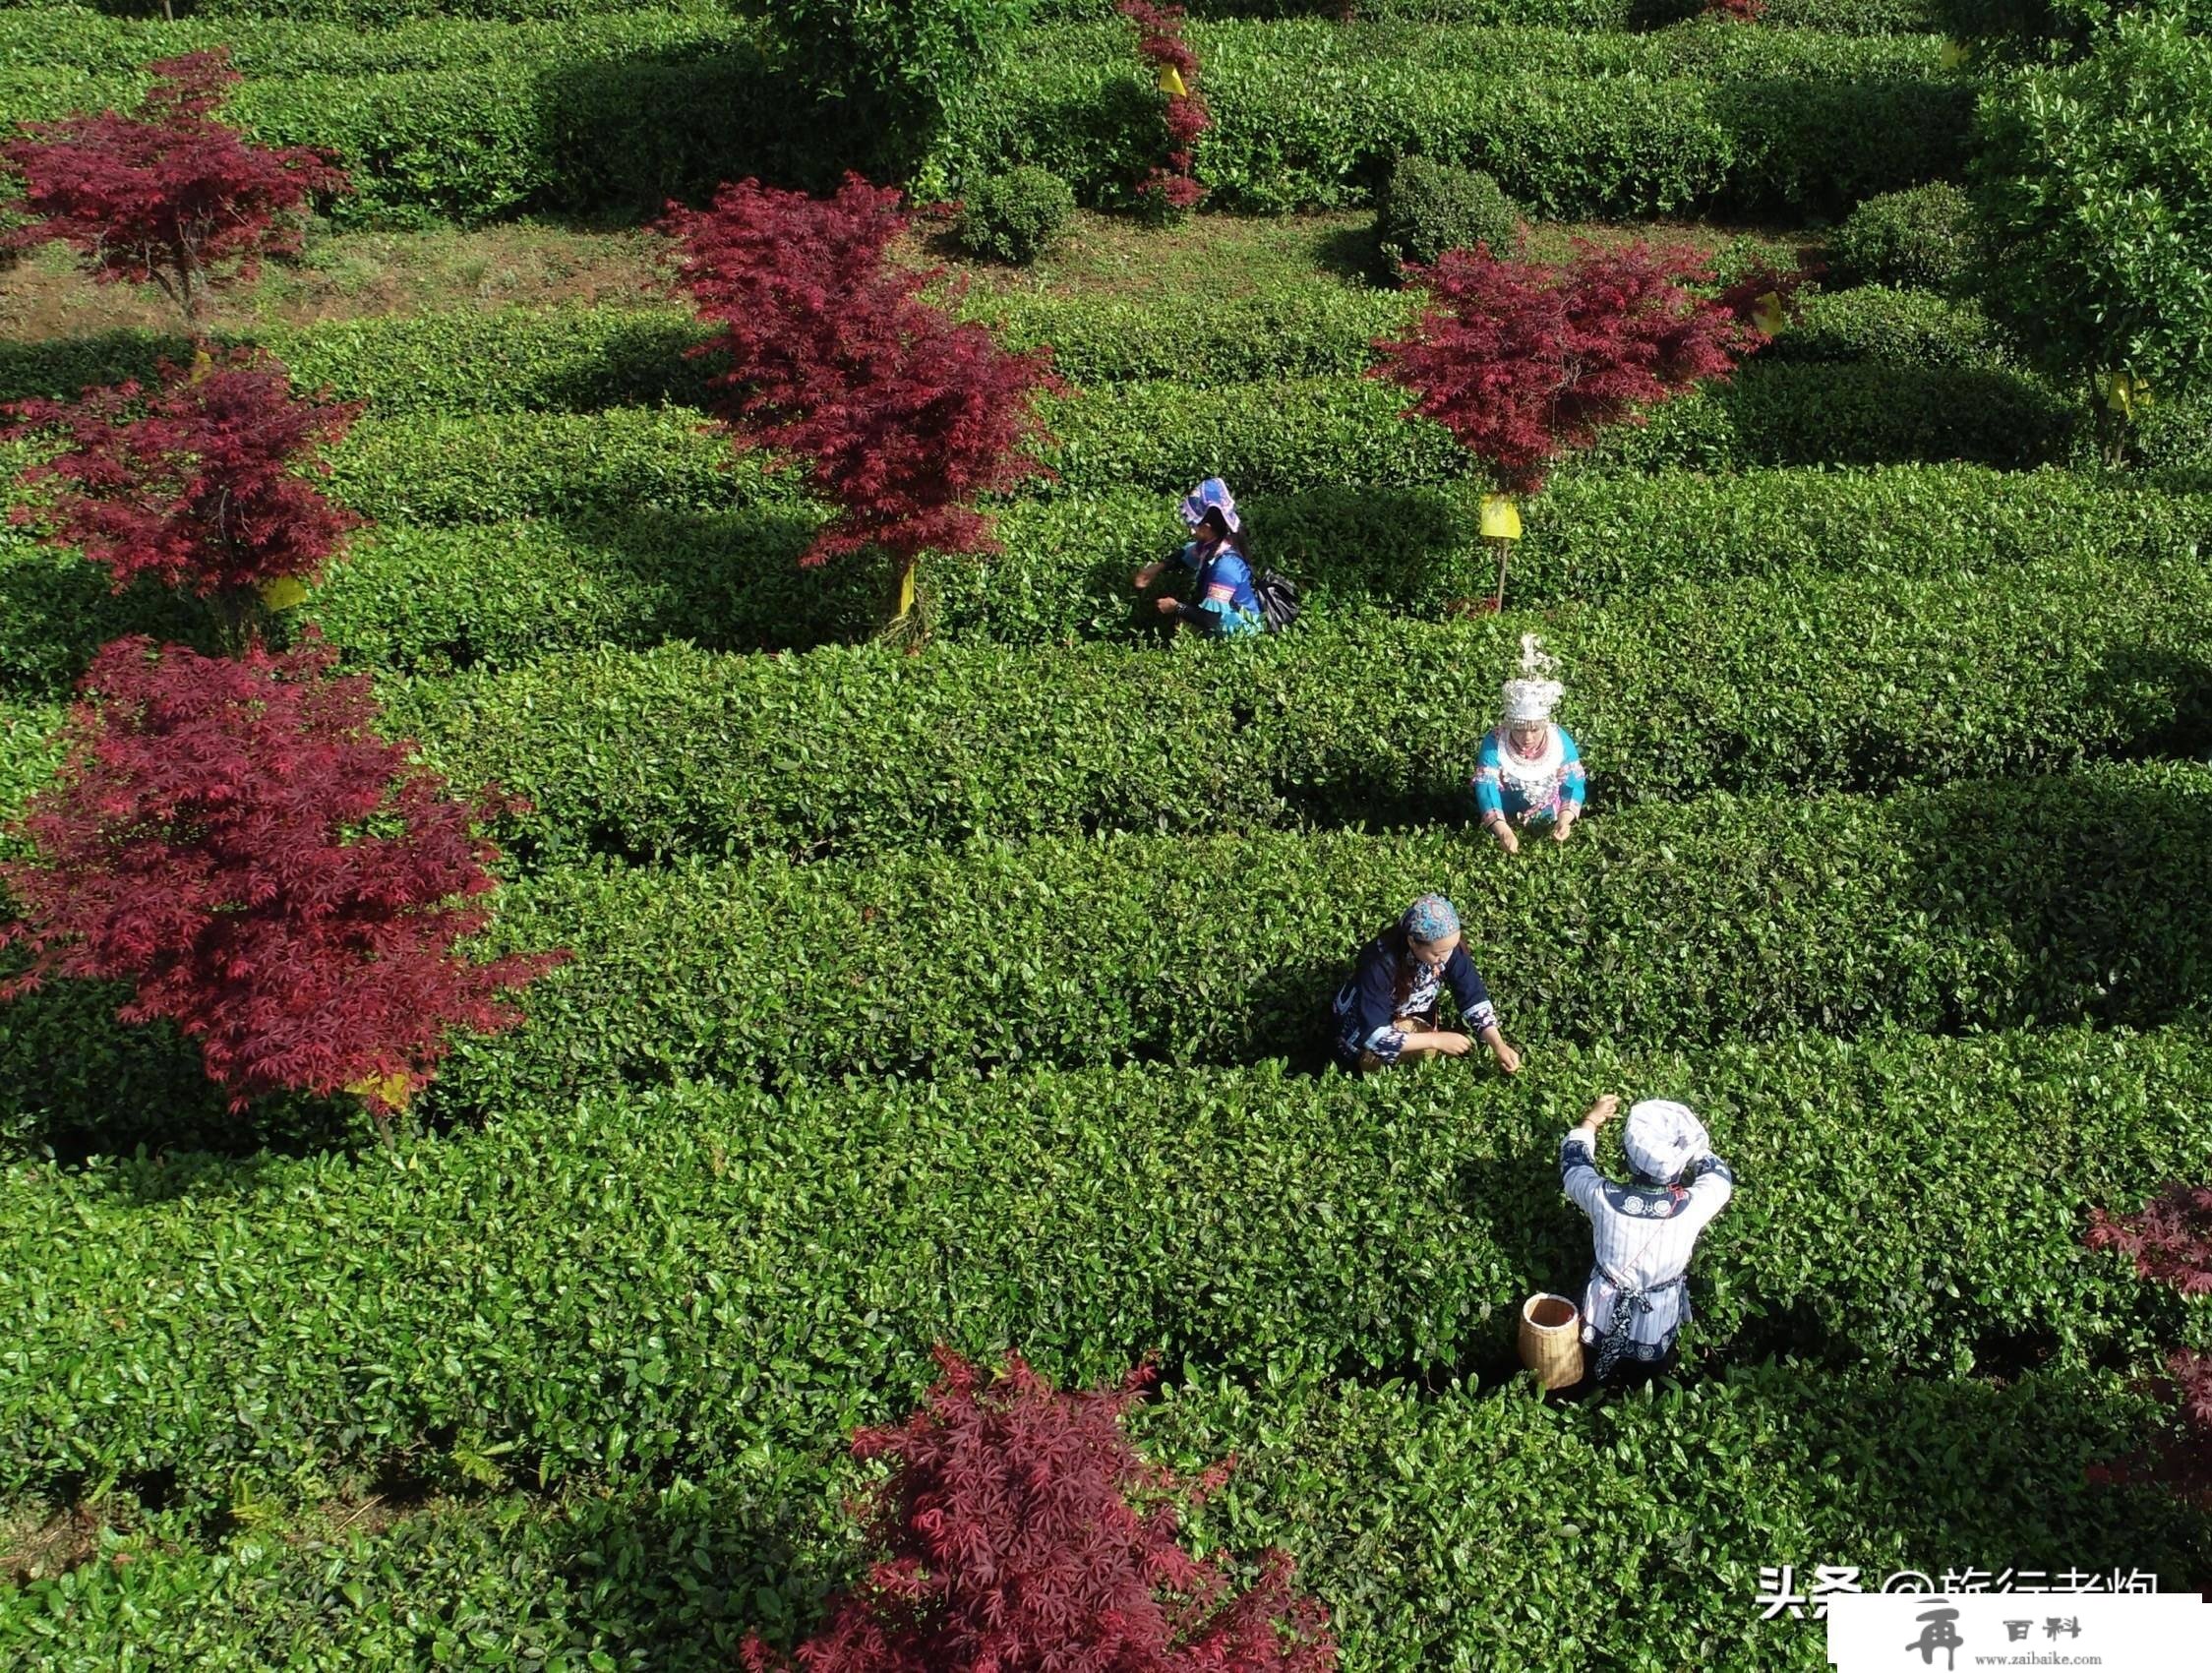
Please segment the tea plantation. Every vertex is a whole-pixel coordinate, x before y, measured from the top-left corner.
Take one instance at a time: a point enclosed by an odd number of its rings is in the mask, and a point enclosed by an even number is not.
[[[302,608],[440,773],[512,794],[482,954],[566,947],[509,1033],[467,1037],[389,1130],[347,1101],[277,1095],[236,1111],[176,1030],[116,1021],[126,987],[54,982],[0,1011],[0,1667],[719,1670],[750,1632],[789,1647],[865,1562],[849,1435],[913,1409],[940,1344],[1094,1386],[1154,1355],[1163,1387],[1131,1421],[1145,1452],[1181,1469],[1238,1461],[1186,1534],[1244,1563],[1286,1548],[1351,1670],[1824,1668],[1812,1608],[1763,1618],[1775,1570],[2151,1573],[2165,1591],[2212,1587],[2212,1508],[2161,1480],[2169,1353],[2212,1348],[2212,1309],[2083,1244],[2090,1220],[2212,1171],[2212,404],[2177,380],[2112,444],[2114,412],[2038,357],[1916,209],[1883,256],[1850,245],[1865,199],[1971,176],[2019,53],[1980,39],[1962,59],[1923,0],[1774,0],[1751,23],[1667,0],[1198,0],[1187,30],[1213,121],[1195,150],[1204,209],[1165,223],[1130,202],[1160,144],[1158,95],[1111,3],[1049,0],[900,142],[899,174],[927,202],[1025,163],[1061,175],[1083,209],[1033,269],[968,261],[940,229],[904,253],[967,274],[945,305],[1055,362],[1044,476],[988,501],[1003,555],[922,563],[923,639],[881,634],[894,568],[874,555],[799,567],[828,508],[708,426],[707,331],[647,269],[652,216],[745,175],[823,189],[866,136],[804,90],[768,8],[594,0],[202,0],[191,6],[0,2],[0,126],[132,102],[152,60],[223,44],[243,76],[228,116],[259,142],[326,147],[355,185],[312,225],[303,271],[239,290],[210,326],[361,409],[325,486],[366,523]],[[1422,308],[1376,252],[1373,198],[1404,152],[1483,167],[1529,217],[1529,253],[1560,261],[1577,233],[1696,245],[1720,274],[1804,268],[1795,319],[1738,370],[1568,456],[1531,497],[1498,614],[1481,465],[1369,368]],[[1603,1091],[1694,1103],[1739,1185],[1699,1251],[1681,1367],[1645,1389],[1547,1400],[1519,1368],[1514,1322],[1531,1292],[1581,1293],[1590,1230],[1558,1190],[1558,1140]],[[100,646],[130,632],[215,650],[215,613],[0,524],[0,816],[53,779],[71,690]],[[1329,1002],[1360,944],[1427,889],[1453,898],[1524,1072],[1471,1055],[1360,1079],[1331,1064]],[[70,396],[190,354],[173,325],[43,251],[0,271],[0,402]],[[1473,823],[1468,779],[1524,632],[1558,655],[1591,807],[1570,841],[1506,853]],[[1176,501],[1218,474],[1305,609],[1288,631],[1229,644],[1160,632],[1129,577],[1183,539]],[[339,269],[493,252],[397,301]],[[507,283],[526,234],[566,265]],[[629,277],[589,295],[571,275],[604,259]]]

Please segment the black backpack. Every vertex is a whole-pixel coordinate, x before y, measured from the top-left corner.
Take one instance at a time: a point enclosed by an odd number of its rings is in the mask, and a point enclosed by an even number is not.
[[[1260,572],[1253,584],[1253,590],[1258,600],[1266,630],[1270,632],[1282,632],[1295,623],[1301,611],[1296,583],[1269,568]]]

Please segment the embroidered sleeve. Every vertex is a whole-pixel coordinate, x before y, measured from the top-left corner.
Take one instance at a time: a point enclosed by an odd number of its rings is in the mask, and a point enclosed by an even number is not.
[[[1487,993],[1486,986],[1463,945],[1456,949],[1446,968],[1446,976],[1466,1028],[1477,1035],[1498,1026],[1496,1011]]]
[[[1479,753],[1476,769],[1472,782],[1479,819],[1486,822],[1493,816],[1503,814],[1503,794],[1496,734],[1492,733],[1485,738]]]
[[[1571,1129],[1562,1141],[1559,1160],[1562,1189],[1569,1198],[1587,1215],[1594,1215],[1597,1204],[1602,1201],[1604,1179],[1596,1167],[1588,1136],[1582,1128]]]
[[[1387,953],[1371,944],[1363,953],[1354,980],[1352,1031],[1364,1048],[1386,1062],[1395,1062],[1403,1049],[1404,1037],[1394,1026],[1395,974]]]
[[[1579,754],[1579,750],[1571,735],[1561,728],[1559,734],[1561,740],[1563,765],[1560,794],[1563,804],[1579,808],[1584,805],[1586,794],[1586,775]]]
[[[1692,1225],[1701,1226],[1714,1219],[1732,1198],[1735,1182],[1730,1165],[1717,1156],[1709,1155],[1695,1165],[1698,1172],[1688,1188],[1688,1199],[1679,1219]]]

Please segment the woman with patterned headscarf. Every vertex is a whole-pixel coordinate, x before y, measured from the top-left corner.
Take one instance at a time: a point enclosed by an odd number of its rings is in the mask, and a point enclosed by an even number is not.
[[[1179,549],[1175,560],[1197,574],[1196,601],[1190,604],[1166,595],[1157,602],[1159,611],[1199,631],[1216,636],[1240,636],[1262,632],[1266,624],[1243,544],[1244,536],[1234,502],[1222,478],[1208,478],[1180,503],[1179,512],[1194,537]],[[1166,566],[1158,561],[1139,569],[1132,578],[1140,594],[1150,587]]]
[[[1506,1073],[1518,1072],[1522,1059],[1502,1035],[1484,984],[1465,948],[1459,918],[1449,900],[1429,893],[1416,900],[1396,925],[1374,937],[1362,950],[1353,978],[1341,989],[1334,1003],[1337,1057],[1345,1067],[1366,1071],[1429,1055],[1462,1056],[1472,1047],[1468,1033],[1442,1031],[1440,1024],[1440,994],[1448,987],[1455,999],[1463,1026],[1481,1039]]]
[[[1522,638],[1522,673],[1503,686],[1504,709],[1502,723],[1483,740],[1473,780],[1479,822],[1496,836],[1509,854],[1519,852],[1518,827],[1549,823],[1554,841],[1565,841],[1584,805],[1585,775],[1575,740],[1550,717],[1564,690],[1554,678],[1557,662],[1543,652],[1534,633]]]
[[[1729,1202],[1734,1189],[1733,1170],[1713,1153],[1707,1131],[1692,1109],[1679,1103],[1647,1099],[1630,1108],[1623,1146],[1634,1178],[1626,1185],[1609,1180],[1595,1165],[1596,1134],[1618,1110],[1618,1097],[1602,1096],[1562,1142],[1559,1159],[1563,1190],[1592,1223],[1595,1260],[1583,1297],[1584,1344],[1597,1350],[1592,1376],[1602,1382],[1624,1367],[1648,1371],[1663,1366],[1692,1314],[1686,1276],[1700,1234]]]

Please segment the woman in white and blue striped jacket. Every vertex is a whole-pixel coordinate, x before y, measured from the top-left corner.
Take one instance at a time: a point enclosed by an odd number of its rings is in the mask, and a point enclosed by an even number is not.
[[[1625,1186],[1606,1177],[1595,1165],[1595,1135],[1618,1110],[1618,1097],[1602,1096],[1560,1145],[1562,1189],[1592,1222],[1595,1261],[1583,1297],[1584,1343],[1598,1351],[1592,1375],[1603,1382],[1622,1364],[1649,1370],[1663,1366],[1682,1327],[1692,1319],[1686,1276],[1699,1236],[1730,1200],[1735,1180],[1729,1165],[1713,1154],[1706,1130],[1688,1105],[1650,1099],[1631,1107],[1623,1145],[1634,1178]]]

